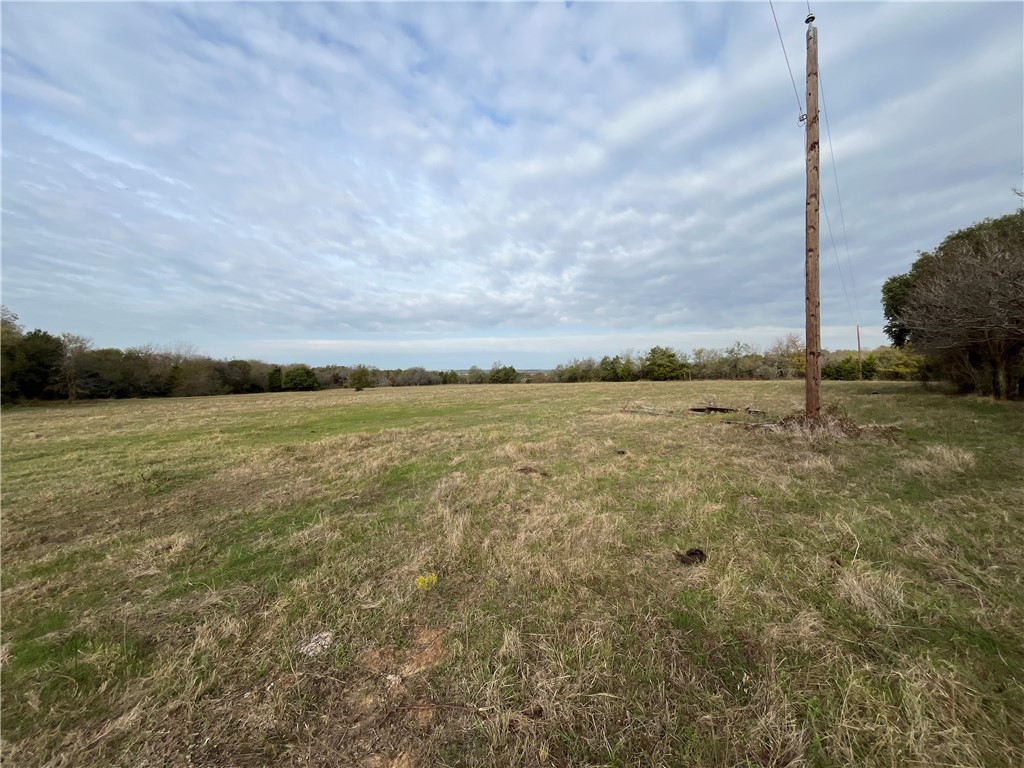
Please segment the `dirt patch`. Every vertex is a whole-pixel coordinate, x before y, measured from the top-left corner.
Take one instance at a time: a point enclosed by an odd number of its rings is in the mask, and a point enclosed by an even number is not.
[[[443,634],[442,630],[423,627],[417,631],[413,641],[413,647],[400,669],[402,676],[409,676],[421,673],[439,664],[444,659],[443,640]]]
[[[372,673],[380,674],[384,674],[388,673],[396,667],[398,663],[396,650],[390,646],[383,646],[385,647],[372,648],[362,652],[358,658],[358,663],[363,667]]]
[[[434,717],[435,707],[421,701],[416,704],[412,710],[412,719],[419,725],[425,727],[430,725]]]
[[[544,477],[548,477],[549,473],[544,470],[531,466],[524,466],[514,469],[518,473],[528,475],[536,475]]]
[[[377,681],[372,686],[356,690],[351,703],[356,711],[368,713],[378,708],[382,700],[386,699],[394,703],[402,700],[407,694],[406,680],[425,672],[441,663],[444,658],[443,630],[420,627],[414,632],[410,649],[401,650],[391,646],[376,647],[362,651],[357,660],[358,665]],[[419,712],[418,704],[413,711]]]

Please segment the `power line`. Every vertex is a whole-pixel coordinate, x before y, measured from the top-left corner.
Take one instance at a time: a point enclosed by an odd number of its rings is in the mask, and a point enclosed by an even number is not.
[[[850,300],[850,296],[847,290],[846,283],[840,263],[837,249],[832,230],[824,196],[821,199],[822,210],[824,214],[829,235],[842,286],[845,299],[849,310],[855,316],[855,320],[859,326],[859,318],[855,312]],[[851,273],[851,281],[852,279],[852,271]]]
[[[856,308],[855,316],[858,326],[860,322],[859,303],[855,286],[855,281],[849,249],[849,245],[842,203],[837,170],[831,136],[827,108],[824,91],[819,71],[819,86],[821,93],[822,108],[825,119],[827,140],[828,140],[834,180],[836,189],[843,234],[843,238],[847,259],[847,263],[851,278],[851,290]]]
[[[791,80],[798,107],[798,114],[802,116],[804,112],[800,99],[798,91],[784,44],[783,39],[775,11],[772,0],[768,0],[770,5],[784,56]]]

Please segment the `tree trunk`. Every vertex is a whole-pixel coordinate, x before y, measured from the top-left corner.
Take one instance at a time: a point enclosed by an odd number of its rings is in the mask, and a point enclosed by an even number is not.
[[[996,399],[1010,399],[1008,369],[1007,360],[1005,355],[999,355],[996,360],[996,391],[995,393]]]

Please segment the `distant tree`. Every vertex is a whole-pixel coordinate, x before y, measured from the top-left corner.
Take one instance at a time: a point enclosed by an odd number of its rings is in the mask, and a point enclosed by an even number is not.
[[[702,348],[695,348],[692,353],[693,361],[693,367],[692,374],[694,378],[703,379],[719,379],[724,378],[726,374],[720,351],[716,349]]]
[[[187,342],[179,341],[161,348],[160,353],[168,359],[172,365],[180,365],[186,362],[199,359],[203,357],[195,345]]]
[[[4,306],[0,306],[0,346],[4,347],[15,344],[24,336],[24,331],[22,327],[19,323],[19,316]]]
[[[216,368],[222,383],[221,391],[225,394],[240,394],[253,392],[251,376],[253,366],[249,361],[238,359],[229,361],[217,363]]]
[[[772,375],[762,378],[804,378],[806,362],[803,340],[795,334],[790,333],[776,340],[764,354],[764,364],[765,368],[772,371]]]
[[[91,344],[90,340],[84,337],[69,333],[65,333],[60,336],[63,347],[63,355],[57,377],[56,388],[58,394],[72,400],[91,396],[86,374],[87,359]]]
[[[557,365],[553,373],[555,380],[562,383],[588,382],[601,380],[601,367],[593,358],[574,358],[564,364]]]
[[[209,358],[198,357],[184,359],[181,363],[172,364],[171,383],[171,395],[177,397],[191,397],[208,396],[222,393],[222,385],[215,361]]]
[[[25,335],[17,344],[11,373],[14,378],[12,385],[20,398],[33,399],[53,396],[57,392],[58,378],[64,356],[64,347],[61,339],[44,331],[37,329]]]
[[[14,331],[19,337],[22,333],[21,327],[18,323],[19,319],[18,315],[11,310],[5,305],[0,305],[0,328],[2,328],[2,341],[5,342],[9,340],[7,334],[9,329]]]
[[[753,379],[759,366],[763,364],[764,357],[758,353],[757,347],[737,341],[723,352],[721,361],[725,364],[726,378],[737,380]]]
[[[274,365],[270,367],[267,376],[267,390],[270,392],[277,392],[282,391],[282,368],[278,365]]]
[[[604,355],[597,366],[599,379],[604,382],[615,382],[620,381],[620,372],[622,361],[618,355],[611,357]]]
[[[597,380],[606,382],[629,381],[634,381],[640,377],[638,366],[631,353],[628,352],[610,357],[606,355],[596,364],[594,372]],[[580,373],[581,379],[587,373],[585,368]]]
[[[911,381],[921,380],[924,371],[925,362],[923,357],[914,353],[906,347],[902,349],[882,346],[872,351],[871,354],[876,361],[875,378],[880,380]]]
[[[466,378],[468,384],[482,384],[487,382],[487,375],[483,370],[476,366],[471,366],[468,370]]]
[[[249,382],[247,391],[251,393],[259,393],[267,391],[267,387],[269,374],[270,365],[264,361],[258,360],[251,359],[244,361],[249,364]]]
[[[855,381],[861,378],[868,380],[874,379],[877,368],[877,358],[870,354],[862,356],[860,364],[855,352],[843,350],[831,353],[825,352],[822,357],[821,378],[825,380]]]
[[[578,367],[573,364],[573,360],[565,364],[558,364],[552,372],[552,376],[553,380],[559,383],[575,383],[580,381]]]
[[[86,392],[85,396],[92,398],[118,398],[150,396],[150,393],[141,393],[141,388],[132,386],[133,382],[131,376],[134,371],[126,354],[115,348],[89,349],[82,357],[80,364],[80,375]]]
[[[282,380],[282,389],[289,391],[312,391],[318,389],[318,381],[316,375],[309,366],[303,364],[299,364],[289,368],[284,374]]]
[[[421,367],[413,367],[400,372],[397,378],[397,386],[422,386],[435,385],[441,383],[441,378],[436,372],[428,371]]]
[[[374,387],[376,382],[369,369],[364,365],[358,365],[349,372],[348,379],[348,385],[357,392],[367,388]]]
[[[677,380],[685,377],[688,367],[675,351],[667,347],[655,346],[649,350],[645,358],[646,379],[657,381]]]
[[[173,385],[173,378],[175,370],[175,357],[169,352],[149,345],[125,349],[121,359],[121,373],[119,378],[116,397],[164,397],[170,395]]]
[[[614,358],[618,360],[618,371],[617,373],[619,381],[635,381],[642,377],[642,361],[637,360],[632,350],[628,350],[621,353]]]
[[[14,402],[21,396],[17,376],[19,346],[24,336],[24,332],[18,321],[18,316],[3,305],[0,309],[0,402],[5,404]]]
[[[507,366],[503,365],[499,362],[495,362],[492,366],[491,370],[488,376],[488,383],[495,384],[506,384],[517,383],[519,380],[519,374],[513,366]]]
[[[346,385],[348,377],[348,370],[340,366],[321,366],[313,369],[317,377],[319,388],[323,389],[340,388]]]

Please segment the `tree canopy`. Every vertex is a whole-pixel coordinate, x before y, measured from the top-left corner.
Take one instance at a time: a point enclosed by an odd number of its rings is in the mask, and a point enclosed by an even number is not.
[[[300,364],[292,367],[284,373],[282,380],[282,389],[289,391],[312,391],[319,388],[319,383],[316,374],[308,365]]]
[[[976,390],[1002,398],[1012,397],[1018,390],[1018,381],[1024,373],[1024,209],[996,219],[988,219],[949,235],[933,252],[921,252],[908,273],[888,278],[881,291],[886,321],[885,330],[896,346],[911,345],[964,390]]]

